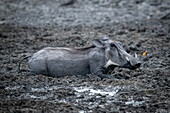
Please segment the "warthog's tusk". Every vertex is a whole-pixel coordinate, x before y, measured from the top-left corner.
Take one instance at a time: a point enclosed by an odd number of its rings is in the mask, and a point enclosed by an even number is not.
[[[118,66],[120,65],[116,63],[110,60],[109,60],[104,67],[107,68],[109,67],[107,66],[114,65]]]
[[[129,62],[130,61],[128,57],[126,57],[126,60]]]
[[[138,58],[137,54],[135,52],[135,58]]]

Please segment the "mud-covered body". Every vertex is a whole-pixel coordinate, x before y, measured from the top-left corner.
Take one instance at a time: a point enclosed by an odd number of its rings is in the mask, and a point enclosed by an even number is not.
[[[34,54],[32,58],[29,61],[29,66],[33,74],[42,74],[49,75],[55,77],[59,77],[73,75],[84,75],[92,73],[95,73],[97,67],[103,67],[105,64],[105,60],[104,56],[103,51],[97,48],[92,48],[79,50],[67,48],[57,47],[56,48],[52,47],[48,47],[41,50]],[[96,64],[93,63],[95,62]]]
[[[93,45],[89,46],[90,47],[76,48],[55,47],[48,47],[41,50],[33,54],[31,58],[28,63],[32,74],[42,74],[54,77],[59,77],[75,75],[80,75],[95,74],[103,76],[105,70],[111,65],[122,67],[126,67],[127,65],[125,64],[130,64],[131,61],[127,61],[126,57],[128,56],[129,59],[134,63],[132,66],[136,65],[138,62],[138,60],[136,60],[123,49],[123,50],[118,52],[119,48],[114,48],[114,49],[109,46],[112,41],[112,40],[107,39],[109,40],[103,41],[98,41],[100,40],[93,41]],[[110,53],[113,52],[112,54]]]

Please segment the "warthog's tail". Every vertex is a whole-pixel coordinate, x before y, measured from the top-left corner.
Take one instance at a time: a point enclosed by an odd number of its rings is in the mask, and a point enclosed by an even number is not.
[[[30,71],[25,69],[20,69],[21,65],[21,64],[24,60],[29,58],[30,57],[31,57],[31,55],[29,56],[24,57],[23,59],[19,61],[18,69],[18,73],[21,73],[21,71]]]

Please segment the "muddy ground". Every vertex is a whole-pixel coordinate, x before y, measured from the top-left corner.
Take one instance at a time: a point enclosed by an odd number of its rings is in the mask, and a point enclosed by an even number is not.
[[[74,112],[79,113],[94,112],[98,113],[103,112],[149,112],[166,113],[170,112],[170,14],[170,0],[90,0],[47,0],[1,0],[0,3],[0,112],[60,112]],[[51,46],[80,47],[89,44],[93,38],[100,38],[104,36],[109,36],[113,39],[123,42],[125,49],[131,54],[138,53],[139,55],[143,51],[148,51],[148,55],[143,59],[143,63],[139,69],[135,70],[116,68],[112,74],[121,77],[121,79],[101,79],[95,75],[80,76],[80,75],[67,76],[62,78],[54,78],[41,75],[31,76],[25,71],[18,73],[18,62],[24,57],[30,55],[44,47]],[[22,68],[27,68],[27,64],[22,62]]]

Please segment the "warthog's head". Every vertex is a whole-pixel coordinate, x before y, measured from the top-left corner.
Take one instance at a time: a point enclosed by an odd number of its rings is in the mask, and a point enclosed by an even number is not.
[[[110,66],[116,67],[120,67],[132,69],[135,69],[140,67],[141,63],[138,58],[136,53],[134,56],[133,56],[127,53],[124,49],[121,42],[109,39],[108,37],[104,37],[104,38],[100,40],[99,39],[95,39],[94,38],[93,43],[95,46],[105,50],[105,54],[107,62],[105,66],[105,68],[108,68]]]

